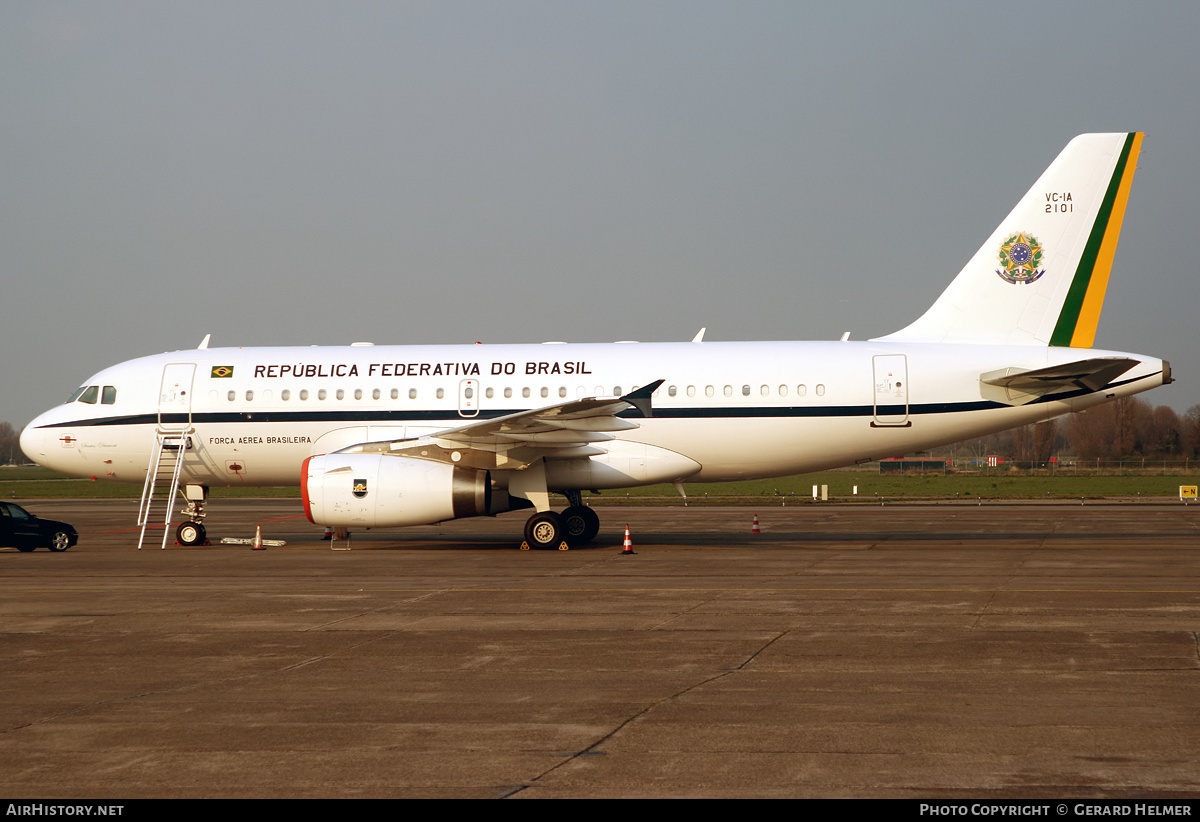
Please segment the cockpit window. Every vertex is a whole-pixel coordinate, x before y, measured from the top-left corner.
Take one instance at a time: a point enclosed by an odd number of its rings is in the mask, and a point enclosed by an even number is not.
[[[101,403],[104,404],[114,404],[116,397],[116,388],[113,386],[104,386],[102,390]]]
[[[82,386],[75,391],[66,402],[66,405],[77,401],[87,388],[87,386]]]
[[[87,387],[79,398],[80,402],[91,404],[96,404],[99,392],[99,387],[94,385]]]

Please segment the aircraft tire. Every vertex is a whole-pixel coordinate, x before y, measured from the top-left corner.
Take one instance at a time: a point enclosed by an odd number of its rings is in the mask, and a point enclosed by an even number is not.
[[[181,523],[177,528],[176,533],[176,539],[179,544],[185,546],[203,545],[206,537],[206,531],[203,524],[189,521]]]
[[[566,540],[573,547],[583,545],[592,541],[598,533],[600,526],[599,516],[588,506],[572,506],[565,509],[560,516]]]
[[[559,515],[551,511],[534,513],[527,521],[524,530],[525,539],[529,546],[536,549],[557,549],[563,540],[564,530]]]

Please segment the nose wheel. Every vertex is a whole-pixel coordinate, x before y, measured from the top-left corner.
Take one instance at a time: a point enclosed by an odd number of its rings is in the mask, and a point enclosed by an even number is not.
[[[183,522],[176,528],[176,541],[183,546],[194,546],[204,544],[206,537],[206,531],[202,523],[194,522]]]

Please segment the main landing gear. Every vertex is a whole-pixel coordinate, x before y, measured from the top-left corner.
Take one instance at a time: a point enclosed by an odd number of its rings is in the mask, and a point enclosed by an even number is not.
[[[539,549],[559,549],[565,541],[568,547],[575,548],[586,544],[595,538],[600,528],[599,516],[590,508],[583,505],[581,492],[577,491],[564,492],[570,505],[560,513],[549,511],[535,513],[527,520],[524,531],[525,541],[529,547]]]

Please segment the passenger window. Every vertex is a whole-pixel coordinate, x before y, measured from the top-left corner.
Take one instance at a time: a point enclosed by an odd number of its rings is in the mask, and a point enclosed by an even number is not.
[[[613,396],[617,396],[618,397],[622,396],[621,386],[614,386],[613,392]]]
[[[713,397],[715,393],[714,387],[711,385],[705,387],[705,393],[707,397]]]
[[[787,396],[788,392],[788,385],[779,385],[779,392],[780,396]]]
[[[731,397],[733,393],[732,386],[726,384],[723,391],[725,397]]]
[[[437,399],[444,399],[444,389],[439,387],[436,391],[436,395]]]
[[[543,398],[547,398],[549,395],[549,389],[544,386],[540,390],[540,396]]]
[[[245,399],[248,401],[252,401],[254,398],[254,392],[251,390],[247,390],[245,394]]]
[[[490,399],[494,397],[494,390],[491,386],[484,390],[486,398]]]
[[[769,395],[769,386],[766,385],[762,385],[760,391],[761,395],[765,397]]]
[[[414,400],[417,398],[417,389],[411,388],[408,393],[409,399]]]
[[[290,400],[290,390],[285,389],[281,391],[281,400],[286,401]]]
[[[695,397],[695,387],[690,385],[687,388],[687,397]]]
[[[301,401],[306,401],[309,397],[309,391],[306,389],[302,389],[300,392],[299,397]]]
[[[561,398],[567,398],[567,388],[564,386],[559,388],[558,396]]]
[[[503,396],[507,399],[512,397],[512,387],[505,387],[503,392]]]
[[[235,401],[236,395],[236,391],[230,390],[227,394],[227,400],[231,402]]]
[[[354,396],[354,400],[362,400],[362,389],[355,389]]]
[[[340,401],[344,399],[344,389],[337,389],[335,395],[336,399]]]
[[[806,386],[802,384],[797,387],[797,394],[802,397],[806,395]]]
[[[79,399],[80,402],[91,404],[95,404],[97,401],[99,390],[99,386],[88,386],[83,392]]]
[[[372,393],[372,398],[375,400],[380,400],[381,396],[381,393],[379,389],[374,389]]]
[[[524,387],[522,390],[522,398],[529,398],[531,395],[531,391],[529,387]]]
[[[472,399],[474,396],[474,389],[468,386],[464,390],[464,397],[467,399]]]
[[[110,405],[115,403],[116,395],[116,388],[113,386],[104,386],[102,390],[102,396],[101,403]]]
[[[818,396],[823,396],[825,393],[825,386],[822,384],[818,384],[816,387],[816,392]]]
[[[668,387],[668,396],[675,397],[677,393],[677,388],[674,384]]]

